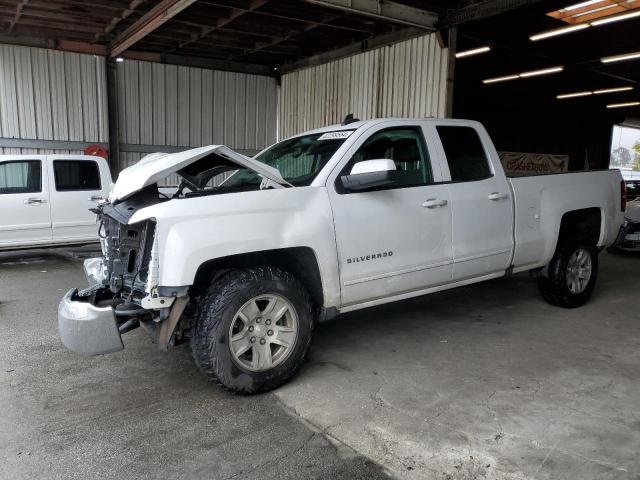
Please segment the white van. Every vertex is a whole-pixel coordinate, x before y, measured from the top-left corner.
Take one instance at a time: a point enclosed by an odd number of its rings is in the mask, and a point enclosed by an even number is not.
[[[0,250],[59,245],[88,243],[98,241],[98,229],[96,225],[96,215],[89,210],[107,198],[112,185],[111,175],[107,161],[101,157],[80,155],[0,155]]]

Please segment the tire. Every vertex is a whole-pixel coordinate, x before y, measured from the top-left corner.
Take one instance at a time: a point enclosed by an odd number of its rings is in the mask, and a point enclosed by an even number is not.
[[[194,332],[191,339],[192,354],[199,369],[206,375],[231,392],[245,394],[261,393],[274,389],[288,381],[299,369],[308,352],[313,334],[314,317],[311,299],[305,287],[293,275],[274,267],[265,266],[231,271],[212,284],[200,299]],[[286,312],[279,318],[275,318],[286,307]],[[267,313],[268,309],[274,310],[277,306],[279,311]],[[245,353],[238,353],[248,347]]]
[[[538,284],[542,297],[549,303],[556,306],[567,308],[574,308],[584,305],[590,298],[596,282],[598,270],[598,257],[597,250],[592,246],[576,241],[567,241],[559,246],[549,264],[538,274]],[[568,270],[573,256],[578,255],[581,251],[587,255],[591,265],[588,280],[582,288],[578,287],[575,281],[575,275]],[[583,272],[582,277],[586,277]]]

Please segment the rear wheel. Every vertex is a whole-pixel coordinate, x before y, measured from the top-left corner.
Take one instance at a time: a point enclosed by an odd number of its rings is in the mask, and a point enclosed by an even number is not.
[[[595,248],[579,242],[565,242],[558,248],[551,261],[538,276],[538,283],[540,291],[544,299],[551,304],[567,308],[574,308],[585,304],[591,296],[597,276],[598,268],[598,256]]]
[[[240,393],[255,393],[267,391],[277,387],[290,379],[301,365],[309,349],[314,324],[312,304],[309,295],[303,285],[291,274],[273,267],[258,267],[233,271],[213,283],[199,303],[199,311],[191,343],[194,358],[201,371],[229,390]]]

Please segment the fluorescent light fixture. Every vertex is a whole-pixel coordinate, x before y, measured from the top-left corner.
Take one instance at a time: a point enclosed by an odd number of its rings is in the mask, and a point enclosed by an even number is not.
[[[634,52],[632,53],[624,54],[613,56],[601,58],[601,62],[604,63],[609,63],[636,59],[640,59],[640,52]]]
[[[485,47],[481,47],[464,51],[458,52],[455,54],[456,58],[462,58],[474,55],[485,53],[490,51],[492,49],[488,46],[483,46]]]
[[[625,14],[613,16],[597,20],[591,21],[591,25],[596,26],[629,19],[631,18],[640,17],[640,11],[633,11]]]
[[[610,104],[606,107],[610,109],[615,108],[621,108],[625,107],[638,106],[640,105],[640,101],[636,101],[634,102],[628,102],[624,103]]]
[[[124,61],[124,58],[120,57],[117,57],[116,60],[116,62],[121,63]]]
[[[536,41],[576,31],[585,29],[590,27],[590,23],[582,23],[547,31],[533,35],[529,37],[531,41]]]
[[[593,92],[589,91],[585,91],[581,92],[571,93],[565,94],[561,94],[556,96],[557,99],[563,99],[579,97],[588,96],[593,94]]]
[[[617,4],[610,4],[612,5],[608,5],[590,10],[584,12],[578,13],[572,16],[575,20],[576,19],[583,16],[592,15],[599,12],[620,6]]]
[[[519,74],[520,78],[525,78],[542,75],[560,72],[564,70],[564,67],[560,66],[558,67],[554,67],[543,69],[526,72]]]
[[[505,81],[514,80],[520,78],[519,75],[506,75],[508,76],[497,77],[483,80],[483,83],[486,84],[496,83]]]
[[[483,80],[483,83],[486,84],[496,83],[505,81],[514,80],[521,78],[526,78],[541,75],[559,72],[564,70],[564,66],[557,66],[559,67],[554,67],[531,71],[525,72],[518,74],[509,75],[498,77],[491,78]]]
[[[601,2],[601,0],[590,0],[572,5],[568,6],[559,10],[564,12],[573,10],[592,5]]]
[[[597,95],[602,94],[621,92],[634,90],[632,86],[627,86],[625,87],[612,88],[606,89],[602,89],[593,91],[593,93]]]

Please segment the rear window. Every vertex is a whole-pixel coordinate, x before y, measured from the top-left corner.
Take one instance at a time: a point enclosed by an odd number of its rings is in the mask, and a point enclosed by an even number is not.
[[[489,162],[480,139],[475,129],[469,127],[451,126],[437,126],[437,131],[440,137],[445,153],[451,175],[451,181],[456,182],[476,181],[491,177],[492,173],[489,166]]]
[[[25,161],[11,161],[0,163],[0,194],[38,193],[42,191],[41,180],[41,162],[38,160],[27,160]]]
[[[73,191],[96,190],[101,190],[99,171],[98,165],[95,161],[87,160],[55,160],[53,163],[54,171],[55,185],[57,191]]]

